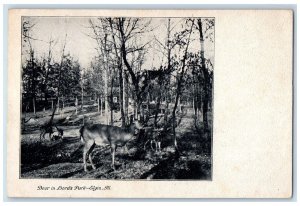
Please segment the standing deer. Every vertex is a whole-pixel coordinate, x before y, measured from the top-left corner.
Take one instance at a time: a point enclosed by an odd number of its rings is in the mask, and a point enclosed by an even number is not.
[[[138,122],[133,122],[129,128],[123,128],[115,126],[99,124],[96,124],[88,126],[82,126],[80,130],[80,136],[81,140],[84,144],[83,155],[83,159],[84,171],[87,171],[87,164],[86,160],[88,156],[93,169],[97,169],[96,168],[92,161],[91,154],[92,150],[94,149],[95,145],[102,146],[109,145],[111,149],[112,161],[112,167],[115,171],[115,164],[114,166],[116,148],[119,147],[126,146],[126,143],[134,137],[142,127]]]
[[[156,152],[160,152],[161,150],[161,142],[162,140],[161,135],[162,129],[155,129],[151,127],[144,127],[144,134],[147,140],[146,141],[144,145],[144,150],[146,150],[146,146],[149,142],[152,150],[154,151],[153,144],[155,145],[155,150]]]

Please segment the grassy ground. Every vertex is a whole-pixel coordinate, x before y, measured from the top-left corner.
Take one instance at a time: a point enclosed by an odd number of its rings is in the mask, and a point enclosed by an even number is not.
[[[188,179],[211,180],[211,142],[210,131],[205,131],[201,130],[201,124],[195,127],[193,116],[189,113],[183,118],[181,123],[176,130],[176,135],[178,139],[178,145],[180,153],[175,152],[171,135],[166,135],[163,139],[161,152],[154,152],[149,148],[145,150],[134,141],[129,144],[129,154],[122,148],[118,148],[116,154],[116,171],[112,170],[110,166],[111,162],[110,150],[96,146],[92,154],[93,160],[96,166],[97,170],[92,170],[91,166],[88,166],[88,172],[84,172],[82,156],[83,144],[79,139],[79,129],[82,123],[82,114],[75,115],[73,113],[61,115],[55,115],[55,122],[63,129],[65,138],[63,140],[51,141],[47,138],[41,142],[39,140],[39,126],[50,118],[47,116],[41,116],[26,123],[23,128],[21,143],[21,178],[87,178],[110,179]],[[89,121],[96,123],[104,121],[96,112],[85,113],[85,117],[89,117]]]

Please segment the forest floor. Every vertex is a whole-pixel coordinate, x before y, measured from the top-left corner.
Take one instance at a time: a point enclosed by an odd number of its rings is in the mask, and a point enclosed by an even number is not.
[[[83,161],[82,157],[83,145],[79,138],[79,130],[82,124],[82,114],[68,116],[68,113],[61,115],[55,115],[54,121],[58,126],[64,130],[64,139],[54,141],[50,141],[47,134],[45,139],[40,142],[39,139],[40,133],[39,126],[49,119],[49,114],[45,116],[41,115],[31,119],[22,127],[21,151],[21,178],[55,178],[106,179],[188,179],[211,180],[212,163],[211,152],[211,144],[210,131],[202,132],[195,125],[192,113],[188,112],[183,118],[180,124],[176,129],[176,134],[178,142],[179,153],[175,152],[172,139],[172,135],[169,134],[164,137],[162,143],[162,150],[159,152],[152,151],[149,147],[145,149],[133,143],[128,145],[129,150],[129,154],[122,148],[118,148],[116,154],[116,170],[111,169],[111,157],[110,150],[96,146],[92,153],[93,162],[96,166],[96,171],[88,164],[88,172],[83,171]],[[91,112],[85,111],[84,116],[94,123],[98,123],[104,121],[102,117],[96,112]]]

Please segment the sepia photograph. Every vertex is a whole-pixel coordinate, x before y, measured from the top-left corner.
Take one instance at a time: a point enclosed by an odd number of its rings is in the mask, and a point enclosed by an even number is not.
[[[21,84],[20,99],[21,119],[19,179],[93,179],[116,180],[198,180],[213,181],[213,141],[215,29],[215,17],[209,17],[131,17],[83,16],[21,16]]]

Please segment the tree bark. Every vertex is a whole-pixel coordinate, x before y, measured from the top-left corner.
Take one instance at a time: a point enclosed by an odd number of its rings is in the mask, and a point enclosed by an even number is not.
[[[158,121],[157,123],[158,114],[160,110],[160,106],[161,98],[162,94],[161,96],[161,92],[159,92],[159,95],[156,101],[158,101],[156,103],[155,110],[154,123],[154,127],[158,127]]]
[[[35,116],[36,114],[36,108],[35,104],[36,100],[35,102],[35,96],[33,99],[33,111]]]
[[[125,120],[127,126],[129,123],[129,117],[128,115],[129,111],[128,113],[129,105],[129,84],[128,75],[125,71],[124,73],[125,79],[125,99],[124,97],[125,103],[125,107],[124,105],[125,113]]]
[[[103,103],[102,96],[100,96],[100,116],[104,115],[103,114]]]
[[[205,130],[209,129],[208,128],[208,117],[207,119],[208,106],[209,100],[208,102],[209,97],[208,90],[209,76],[208,71],[206,67],[205,61],[204,50],[204,41],[202,23],[201,18],[200,18],[197,20],[199,32],[200,38],[200,47],[201,65],[201,69],[203,73],[204,77],[204,88],[203,86],[204,92],[203,90],[204,96],[203,100],[202,109],[203,121]]]
[[[124,104],[123,85],[123,76],[122,65],[121,63],[119,70],[119,82],[120,86],[119,101],[121,116],[121,126],[124,127],[125,127],[125,119],[124,106],[123,108]]]
[[[81,110],[83,110],[83,106],[84,100],[83,101],[84,96],[83,98],[84,94],[83,95],[84,91],[84,72],[82,76],[81,89]]]
[[[108,97],[107,93],[108,87],[108,80],[107,82],[108,74],[108,61],[106,47],[107,38],[107,34],[105,34],[104,43],[104,49],[105,65],[105,75],[104,79],[105,83],[104,90],[105,106],[105,114],[106,122],[107,126],[109,124],[108,117]]]
[[[111,77],[111,81],[110,96],[110,124],[113,125],[114,125],[113,112],[114,103],[113,100],[113,88],[114,80],[113,73]]]

